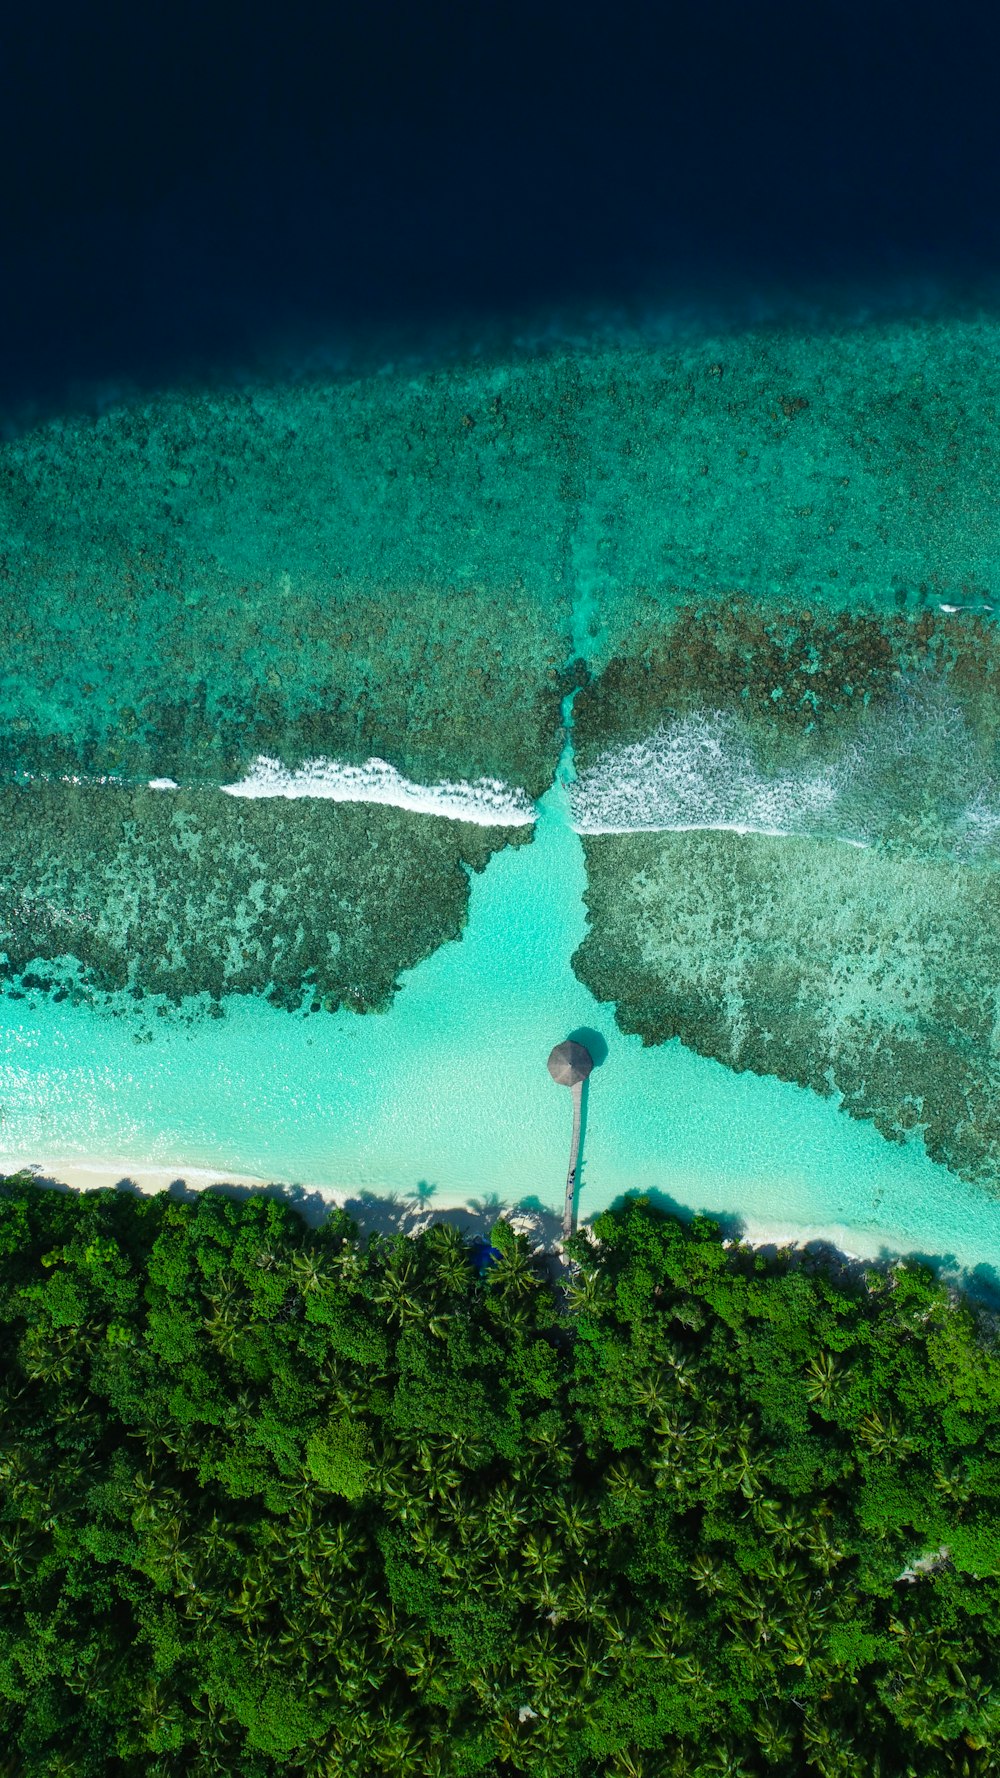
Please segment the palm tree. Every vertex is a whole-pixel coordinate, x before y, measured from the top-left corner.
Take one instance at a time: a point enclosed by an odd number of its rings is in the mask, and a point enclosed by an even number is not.
[[[526,1738],[523,1734],[521,1724],[516,1715],[505,1714],[493,1730],[498,1756],[503,1765],[511,1765],[522,1770],[521,1762],[526,1746]]]
[[[589,1633],[585,1635],[571,1637],[566,1646],[565,1656],[568,1667],[575,1677],[580,1691],[589,1693],[600,1680],[606,1677],[609,1670],[604,1652],[598,1648]]]
[[[763,1494],[762,1476],[766,1475],[768,1468],[766,1461],[756,1449],[751,1453],[746,1442],[739,1440],[735,1447],[734,1460],[728,1467],[726,1477],[728,1484],[737,1486],[746,1499],[751,1500]]]
[[[566,1460],[573,1461],[564,1447],[562,1429],[559,1425],[544,1420],[530,1432],[528,1441],[530,1446],[548,1463],[561,1467],[566,1467]]]
[[[669,1415],[675,1395],[676,1380],[671,1381],[662,1370],[639,1375],[633,1382],[629,1392],[629,1398],[632,1404],[642,1409],[654,1419],[654,1425],[658,1422],[663,1425]]]
[[[682,1349],[670,1343],[663,1349],[662,1360],[673,1381],[674,1385],[682,1391],[689,1393],[693,1392],[695,1387],[696,1371],[692,1360]]]
[[[698,1454],[699,1467],[703,1470],[708,1469],[718,1472],[724,1469],[730,1445],[729,1430],[713,1418],[696,1425],[691,1435],[691,1441]]]
[[[352,1573],[359,1569],[369,1548],[369,1540],[362,1528],[351,1522],[338,1521],[319,1526],[311,1548],[315,1550],[316,1558],[328,1569],[334,1569],[339,1573]]]
[[[642,1645],[642,1653],[650,1660],[672,1663],[680,1649],[690,1640],[691,1626],[678,1612],[661,1612],[654,1623],[647,1629]]]
[[[526,1299],[537,1291],[539,1282],[529,1256],[518,1249],[504,1254],[493,1266],[487,1275],[487,1282],[492,1294],[496,1294],[501,1300],[508,1299]]]
[[[802,1548],[806,1551],[811,1563],[827,1578],[832,1571],[845,1557],[846,1552],[832,1539],[822,1519],[818,1519],[813,1524],[802,1542]]]
[[[817,1620],[825,1615],[824,1609],[810,1604],[808,1620],[800,1617],[793,1620],[781,1639],[785,1651],[784,1660],[786,1665],[798,1667],[807,1679],[828,1680],[834,1676],[829,1662],[817,1651],[818,1643],[815,1634]]]
[[[408,1251],[392,1253],[387,1262],[374,1292],[374,1301],[382,1307],[390,1321],[398,1321],[401,1326],[424,1314],[425,1305],[419,1294],[419,1269],[412,1241]]]
[[[803,1547],[809,1531],[809,1525],[803,1509],[794,1503],[790,1503],[779,1508],[773,1515],[773,1536],[785,1549],[795,1549]]]
[[[706,1552],[701,1552],[693,1560],[690,1570],[696,1589],[710,1597],[714,1597],[725,1591],[729,1583],[729,1576],[725,1565]]]
[[[424,1740],[421,1749],[421,1763],[419,1768],[423,1778],[448,1778],[453,1769],[446,1743],[437,1744]]]
[[[565,1291],[567,1307],[573,1315],[597,1315],[606,1307],[610,1299],[610,1290],[606,1279],[596,1270],[581,1268],[573,1273]]]
[[[44,1768],[45,1778],[76,1778],[81,1768],[80,1763],[72,1754],[64,1750],[59,1750],[47,1756]],[[25,1768],[19,1761],[11,1766],[11,1772],[19,1777]]]
[[[155,1473],[152,1469],[147,1473],[136,1472],[132,1477],[129,1486],[130,1494],[135,1503],[130,1516],[133,1527],[139,1529],[145,1525],[154,1522],[162,1509],[163,1493],[155,1478]]]
[[[757,1529],[772,1537],[777,1535],[779,1527],[779,1516],[781,1512],[781,1503],[773,1498],[758,1495],[751,1502],[747,1511],[741,1515],[745,1519],[750,1519]]]
[[[352,1769],[340,1743],[341,1737],[335,1739],[329,1738],[311,1757],[308,1764],[301,1768],[305,1778],[350,1778]]]
[[[331,1274],[327,1267],[324,1256],[316,1250],[305,1248],[291,1254],[291,1268],[296,1277],[303,1295],[308,1295],[320,1289],[330,1281]]]
[[[793,1731],[786,1725],[767,1714],[761,1714],[754,1724],[754,1734],[761,1751],[769,1764],[783,1764],[791,1759],[795,1746],[795,1737]]]
[[[51,1427],[57,1432],[60,1447],[82,1450],[91,1445],[101,1433],[101,1423],[99,1417],[88,1404],[87,1394],[72,1391],[64,1394],[50,1414]]]
[[[333,1271],[349,1286],[358,1286],[369,1269],[365,1256],[361,1253],[353,1240],[347,1239],[338,1252],[329,1256],[327,1262]]]
[[[452,1523],[452,1531],[462,1551],[462,1565],[471,1585],[481,1587],[503,1577],[497,1575],[496,1550],[478,1507],[467,1516],[465,1512]]]
[[[810,1359],[806,1367],[806,1398],[815,1406],[826,1408],[833,1402],[839,1390],[841,1378],[840,1370],[837,1360],[833,1354],[827,1351],[823,1351]]]
[[[568,1547],[578,1554],[585,1554],[597,1529],[596,1519],[587,1511],[584,1495],[574,1497],[558,1495],[553,1504],[553,1516]]]
[[[973,1496],[974,1490],[969,1479],[967,1465],[963,1459],[952,1462],[946,1469],[943,1465],[936,1468],[934,1474],[934,1484],[937,1491],[961,1512]]]
[[[555,1543],[550,1533],[544,1531],[539,1533],[531,1532],[524,1541],[521,1550],[521,1557],[529,1572],[551,1579],[557,1574],[563,1565],[564,1556],[561,1550]]]
[[[507,1569],[503,1584],[492,1589],[498,1594],[525,1607],[534,1618],[547,1617],[550,1622],[557,1621],[560,1612],[561,1594],[548,1575],[534,1573],[518,1564]]]
[[[475,1470],[487,1462],[490,1456],[490,1447],[482,1437],[475,1433],[461,1429],[448,1432],[440,1441],[441,1453],[468,1470]]]
[[[742,1753],[730,1743],[720,1743],[707,1754],[699,1759],[693,1769],[693,1778],[752,1778],[752,1768],[746,1764]]]
[[[604,1478],[608,1490],[614,1500],[626,1510],[635,1511],[649,1498],[650,1489],[645,1472],[636,1464],[620,1458],[609,1466]]]
[[[700,1691],[708,1684],[708,1674],[702,1663],[695,1656],[682,1656],[676,1662],[673,1670],[674,1675],[681,1684],[688,1685]]]
[[[634,1747],[626,1749],[619,1749],[612,1755],[610,1764],[606,1769],[618,1778],[654,1778],[654,1770],[648,1754],[639,1749]]]
[[[31,1479],[33,1471],[27,1453],[22,1444],[12,1439],[5,1442],[0,1453],[0,1482],[4,1482],[4,1489],[8,1499],[12,1502],[18,1502],[24,1492],[30,1492],[34,1485]]]
[[[405,1518],[412,1501],[413,1481],[411,1468],[404,1460],[401,1448],[390,1440],[385,1446],[379,1460],[374,1467],[373,1482],[383,1501],[389,1510]]]
[[[527,1506],[510,1481],[504,1480],[496,1487],[488,1498],[485,1506],[487,1525],[491,1536],[506,1549],[510,1547],[527,1520]]]
[[[76,1328],[50,1328],[37,1324],[31,1326],[21,1342],[20,1361],[29,1381],[53,1384],[67,1381],[72,1374],[77,1353]]]
[[[423,1472],[422,1488],[428,1498],[453,1506],[463,1480],[462,1472],[445,1461],[427,1440],[421,1440],[416,1444],[414,1469]]]
[[[777,1555],[773,1549],[767,1551],[760,1562],[759,1571],[761,1577],[772,1585],[783,1602],[791,1604],[805,1598],[809,1590],[810,1582],[794,1560],[785,1554]]]
[[[214,1510],[211,1519],[196,1535],[194,1539],[195,1548],[205,1564],[213,1566],[221,1559],[234,1555],[239,1547],[237,1538],[233,1535],[232,1528],[223,1525]]]
[[[813,1720],[807,1717],[803,1725],[802,1734],[803,1746],[810,1763],[822,1774],[822,1778],[853,1778],[859,1769],[859,1750],[852,1738],[841,1730],[822,1720]]]
[[[692,1421],[679,1419],[672,1411],[662,1414],[655,1414],[652,1421],[653,1429],[656,1435],[669,1450],[671,1458],[681,1458],[689,1447],[693,1430]]]
[[[447,1705],[455,1701],[458,1676],[453,1660],[441,1646],[436,1644],[430,1632],[424,1632],[421,1638],[410,1643],[405,1647],[400,1658],[403,1670],[426,1702]]]
[[[758,1650],[763,1646],[780,1638],[786,1615],[782,1605],[763,1595],[753,1585],[737,1588],[732,1608],[742,1625],[743,1634],[739,1639],[744,1641],[750,1649]]]
[[[243,1576],[238,1594],[230,1598],[227,1605],[227,1614],[235,1619],[248,1629],[264,1623],[269,1615],[271,1607],[271,1594],[263,1575],[247,1571]]]
[[[641,1627],[638,1617],[634,1611],[627,1608],[619,1611],[604,1611],[601,1615],[600,1621],[606,1641],[608,1658],[614,1661],[625,1660],[640,1639]]]
[[[137,1700],[137,1716],[139,1725],[145,1737],[146,1748],[150,1751],[161,1751],[165,1738],[182,1718],[178,1700],[169,1696],[163,1684],[158,1680],[150,1680]]]
[[[568,1668],[565,1651],[557,1641],[552,1628],[546,1627],[524,1640],[516,1652],[516,1664],[534,1694],[543,1702],[541,1708],[549,1707],[550,1700],[561,1698],[561,1682],[567,1674]]]
[[[583,1575],[574,1573],[559,1594],[559,1609],[563,1617],[581,1621],[600,1621],[606,1613],[611,1601],[611,1596],[607,1591],[597,1588]]]
[[[898,1459],[905,1457],[915,1449],[914,1441],[902,1432],[891,1407],[884,1415],[874,1410],[865,1416],[859,1428],[859,1436],[874,1458],[879,1458],[891,1454]]]
[[[462,1572],[462,1565],[445,1537],[428,1523],[415,1528],[411,1534],[414,1551],[418,1556],[446,1579],[457,1580]]]
[[[466,1295],[473,1278],[471,1258],[465,1241],[458,1229],[452,1224],[438,1223],[428,1230],[422,1241],[431,1254],[433,1276],[448,1295]]]

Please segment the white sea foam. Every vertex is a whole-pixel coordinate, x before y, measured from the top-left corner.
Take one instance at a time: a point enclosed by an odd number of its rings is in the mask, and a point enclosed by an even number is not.
[[[609,750],[571,786],[571,805],[574,828],[585,835],[651,831],[727,830],[739,833],[784,836],[825,828],[839,789],[837,772],[831,765],[765,776],[755,762],[748,741],[735,719],[720,712],[682,718],[659,728],[648,740]]]
[[[318,798],[341,802],[369,802],[486,826],[530,825],[537,813],[524,791],[496,779],[482,778],[472,782],[442,782],[428,787],[412,782],[385,760],[373,758],[360,767],[330,759],[314,759],[291,771],[272,758],[259,755],[246,778],[237,783],[220,787],[229,795],[253,798]]]
[[[852,739],[833,756],[767,768],[767,749],[735,712],[704,711],[665,723],[643,741],[609,748],[569,786],[571,824],[582,835],[652,832],[721,831],[778,838],[815,838],[863,848],[885,844],[983,862],[1000,859],[1000,777],[958,706],[932,677],[919,675],[901,687],[887,707],[866,712]],[[310,798],[394,806],[417,813],[489,826],[531,826],[537,813],[524,791],[495,778],[418,785],[381,758],[354,765],[328,758],[312,759],[293,771],[267,755],[258,757],[243,780],[217,788],[232,797]],[[130,788],[130,781],[115,775],[88,777],[73,775],[62,782]],[[159,777],[142,781],[157,792],[179,788],[174,779]]]
[[[854,738],[835,757],[769,770],[761,763],[748,728],[732,713],[699,713],[661,726],[643,742],[608,749],[570,788],[573,825],[581,834],[708,830],[779,837],[819,838],[862,848],[885,843],[977,860],[1000,854],[1000,782],[960,710],[933,681],[920,679],[902,687],[889,707],[869,714]]]

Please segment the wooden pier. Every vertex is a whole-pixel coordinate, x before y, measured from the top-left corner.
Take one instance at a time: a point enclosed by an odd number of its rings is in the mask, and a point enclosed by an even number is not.
[[[562,1230],[564,1240],[568,1239],[573,1230],[573,1206],[579,1157],[582,1115],[582,1101],[584,1085],[593,1068],[593,1057],[583,1045],[569,1039],[553,1049],[548,1060],[548,1069],[554,1081],[570,1088],[573,1099],[573,1120],[569,1163],[566,1181]]]

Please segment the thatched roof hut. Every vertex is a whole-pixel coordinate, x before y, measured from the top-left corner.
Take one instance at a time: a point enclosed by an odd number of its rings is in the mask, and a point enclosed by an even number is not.
[[[548,1070],[556,1083],[572,1087],[586,1079],[593,1067],[593,1060],[588,1050],[582,1045],[569,1039],[554,1047],[548,1059]]]

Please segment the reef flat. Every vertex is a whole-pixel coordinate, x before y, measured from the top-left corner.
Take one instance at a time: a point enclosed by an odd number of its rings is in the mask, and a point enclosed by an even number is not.
[[[997,1181],[995,1029],[1000,953],[1000,645],[993,578],[1000,555],[1000,324],[987,316],[576,345],[441,369],[400,366],[366,378],[159,395],[43,425],[0,446],[0,866],[7,989],[41,972],[61,992],[271,996],[281,1005],[386,1006],[400,972],[461,931],[471,869],[528,828],[467,826],[387,807],[265,797],[238,807],[217,790],[231,780],[339,795],[342,785],[448,787],[460,803],[486,777],[497,805],[524,819],[555,773],[573,688],[571,818],[585,840],[590,928],[575,963],[581,980],[651,1044],[675,1035],[705,1057],[831,1092],[890,1136],[923,1130],[932,1153],[972,1180]],[[70,774],[179,781],[174,793],[55,782]]]
[[[994,1184],[1000,1176],[1000,1049],[997,984],[1000,979],[1000,872],[814,840],[714,832],[662,833],[585,837],[589,931],[573,966],[598,998],[615,1001],[618,1025],[654,1044],[673,1038],[731,1068],[779,1076],[824,1094],[839,1092],[849,1113],[872,1120],[891,1139],[920,1128],[930,1154],[967,1178]]]
[[[330,1011],[343,1004],[361,1012],[388,1006],[401,972],[462,931],[469,899],[469,870],[481,870],[497,847],[530,837],[530,829],[493,828],[421,816],[382,805],[230,798],[218,791],[137,789],[38,782],[0,788],[0,950],[7,956],[0,977],[7,992],[47,986],[58,996],[104,1001],[122,991],[188,1002],[194,997],[266,993],[275,1005]]]
[[[495,775],[537,796],[551,779],[559,748],[560,700],[572,673],[606,674],[600,696],[579,710],[581,752],[638,732],[662,697],[710,696],[731,647],[747,650],[762,700],[780,692],[798,711],[864,704],[898,658],[935,652],[941,604],[965,607],[944,646],[980,645],[975,615],[990,603],[1000,535],[1000,462],[996,453],[998,325],[987,320],[883,322],[813,333],[775,327],[709,338],[564,349],[446,370],[395,368],[365,379],[162,396],[48,423],[0,448],[0,767],[221,780],[264,752],[293,767],[309,756],[383,757],[418,781]],[[899,619],[935,613],[935,628],[908,638]],[[799,643],[828,654],[802,683]]]
[[[0,706],[0,768],[123,773],[221,782],[266,753],[291,766],[324,755],[357,762],[381,756],[418,781],[495,775],[540,795],[555,769],[568,628],[567,590],[557,584],[567,516],[558,466],[538,451],[548,391],[501,369],[479,375],[373,378],[360,384],[165,397],[87,420],[55,422],[3,449],[0,620],[6,670]]]

